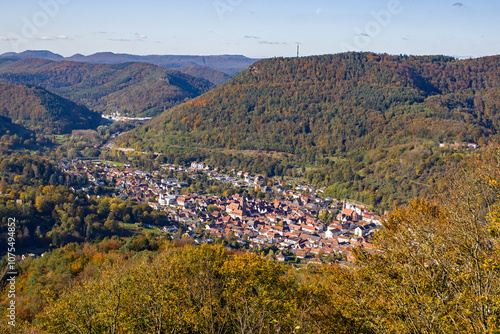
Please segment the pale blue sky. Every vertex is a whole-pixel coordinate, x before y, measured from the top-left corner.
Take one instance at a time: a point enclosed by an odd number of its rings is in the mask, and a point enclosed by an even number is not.
[[[194,55],[239,54],[251,57],[295,56],[297,43],[301,43],[301,55],[310,55],[336,53],[348,50],[383,52],[394,54],[443,54],[461,57],[473,57],[500,54],[500,0],[434,0],[333,0],[186,0],[182,1],[156,0],[3,0],[0,16],[0,52],[32,50],[50,50],[68,57],[76,53],[89,54],[105,51],[139,54],[179,54]]]

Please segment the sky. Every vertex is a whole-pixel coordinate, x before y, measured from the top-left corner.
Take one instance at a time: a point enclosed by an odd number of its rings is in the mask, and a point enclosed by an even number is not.
[[[328,54],[350,51],[370,51],[379,53],[424,55],[439,54],[465,58],[500,54],[500,1],[494,0],[286,0],[119,0],[0,0],[0,53],[30,50],[47,50],[67,56],[79,53],[86,55],[100,52],[143,54],[205,55],[236,54],[254,58],[289,57],[297,55],[297,44],[301,56]]]

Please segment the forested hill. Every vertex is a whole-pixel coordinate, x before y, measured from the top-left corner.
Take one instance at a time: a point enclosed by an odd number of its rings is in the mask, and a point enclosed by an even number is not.
[[[53,61],[41,59],[25,59],[21,60],[7,59],[0,59],[0,81],[15,84],[32,84],[41,86],[57,94],[83,104],[93,110],[103,113],[110,113],[119,111],[123,114],[143,116],[154,116],[167,109],[210,90],[215,86],[206,80],[193,77],[178,71],[165,69],[151,64],[142,63],[100,64],[81,63],[72,61]]]
[[[94,112],[83,106],[49,92],[41,87],[4,84],[0,83],[0,116],[8,117],[3,123],[6,131],[22,132],[21,127],[10,124],[10,120],[19,122],[23,126],[39,133],[52,134],[71,133],[71,130],[95,128],[100,124],[101,117],[98,113]]]
[[[447,140],[477,141],[497,130],[500,119],[498,114],[500,91],[500,57],[494,57],[460,61],[444,57],[399,57],[380,55],[350,53],[346,54],[295,59],[272,59],[260,61],[221,87],[194,100],[166,112],[135,133],[145,141],[161,134],[161,144],[193,145],[197,146],[273,150],[295,153],[324,153],[329,155],[359,148],[373,148],[403,143],[418,138],[440,141]]]
[[[157,118],[123,138],[122,144],[159,151],[169,150],[171,146],[249,150],[254,149],[285,152],[294,155],[287,160],[307,162],[322,165],[330,165],[340,157],[353,160],[343,166],[344,171],[337,175],[332,175],[341,165],[322,171],[317,181],[328,175],[327,185],[342,184],[343,191],[354,185],[345,182],[366,178],[375,172],[365,167],[387,158],[409,161],[408,171],[415,170],[419,163],[434,154],[433,148],[443,141],[482,142],[497,131],[500,125],[500,57],[460,60],[443,56],[430,56],[426,57],[378,55],[369,53],[345,53],[341,54],[301,58],[278,58],[259,61],[224,85],[189,102],[168,110]],[[398,193],[397,182],[387,182],[375,175],[375,179],[359,187],[361,193],[368,189],[373,197],[379,188],[388,187],[390,192]],[[399,167],[393,166],[387,173],[395,173]],[[399,155],[412,150],[404,159]],[[426,183],[427,178],[415,181]]]

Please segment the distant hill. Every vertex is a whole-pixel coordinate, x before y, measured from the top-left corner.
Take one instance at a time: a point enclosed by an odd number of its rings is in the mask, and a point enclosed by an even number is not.
[[[41,87],[4,84],[0,83],[0,116],[3,116],[2,121],[2,131],[8,131],[20,134],[26,131],[20,125],[38,133],[53,134],[71,133],[72,130],[79,129],[87,129],[96,128],[99,124],[101,120],[101,116],[85,107],[59,96],[49,92]],[[11,124],[12,121],[20,124]]]
[[[247,68],[257,60],[238,55],[197,56],[183,55],[152,55],[142,56],[126,54],[117,54],[109,52],[99,53],[87,56],[76,55],[68,58],[68,60],[95,63],[112,63],[135,62],[144,62],[171,69],[180,69],[193,66],[201,66],[220,71],[232,76]]]
[[[385,194],[402,197],[413,191],[418,196],[447,160],[436,152],[439,142],[481,142],[498,133],[500,126],[500,56],[466,60],[462,60],[441,56],[420,57],[379,55],[367,53],[347,53],[343,54],[301,58],[278,58],[259,61],[223,85],[191,101],[171,109],[121,139],[123,145],[167,152],[174,147],[195,148],[224,151],[230,150],[254,150],[284,152],[288,157],[272,170],[266,165],[261,167],[268,175],[291,174],[289,162],[306,166],[306,176],[316,184],[330,186],[331,194],[339,197],[349,195],[378,205]],[[204,153],[205,159],[210,159],[212,153]],[[309,173],[307,166],[314,166]]]
[[[192,66],[180,69],[180,71],[191,76],[205,79],[217,86],[221,85],[225,83],[231,79],[231,76],[222,72],[211,69],[206,67],[198,66]]]
[[[57,54],[50,51],[44,50],[28,50],[20,53],[10,52],[0,55],[0,58],[23,59],[32,58],[36,58],[56,61],[60,61],[66,59],[61,55]]]
[[[78,54],[65,58],[60,55],[47,51],[27,51],[20,53],[7,53],[0,55],[0,58],[22,59],[31,58],[38,58],[59,61],[67,60],[90,63],[110,64],[132,62],[142,62],[149,63],[166,68],[179,70],[194,66],[199,66],[225,73],[231,77],[247,68],[257,60],[239,55],[194,56],[180,55],[149,55],[143,56],[127,54],[117,54],[109,52],[102,52],[86,56]],[[207,77],[202,77],[210,81]]]
[[[19,60],[5,58],[0,60],[0,81],[15,84],[32,84],[41,86],[55,93],[80,103],[95,111],[102,113],[110,113],[118,111],[124,114],[143,116],[154,116],[167,109],[210,90],[215,86],[206,80],[196,78],[178,71],[170,70],[146,63],[98,64],[83,63],[71,61],[53,61],[31,58]]]

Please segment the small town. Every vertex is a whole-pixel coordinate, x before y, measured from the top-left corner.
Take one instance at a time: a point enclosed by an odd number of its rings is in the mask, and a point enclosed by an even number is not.
[[[352,250],[356,247],[362,247],[370,251],[376,250],[371,241],[373,235],[381,225],[382,217],[360,205],[321,196],[324,190],[302,185],[293,186],[278,183],[270,186],[264,184],[264,177],[234,170],[229,174],[223,174],[202,163],[193,162],[189,168],[172,165],[163,165],[160,172],[150,173],[134,169],[128,165],[116,166],[106,162],[77,159],[64,159],[59,163],[65,172],[88,179],[90,186],[78,190],[90,193],[93,188],[106,185],[113,186],[116,190],[115,196],[128,200],[146,203],[154,209],[167,211],[172,224],[168,226],[160,226],[161,232],[173,238],[191,238],[197,243],[210,243],[223,239],[228,249],[245,249],[259,251],[267,247],[276,250],[275,255],[277,260],[283,262],[292,260],[317,264],[336,261],[347,263],[353,262]],[[212,180],[228,183],[239,188],[255,189],[266,194],[266,198],[248,198],[236,193],[232,196],[222,197],[208,194],[188,193],[182,190],[190,185],[175,178],[165,178],[165,172],[183,172],[187,177],[192,179],[201,174]]]
[[[4,2],[0,36],[0,264],[0,333],[46,334],[150,333],[243,334],[449,334],[500,334],[500,34],[500,1],[247,1],[235,0],[191,1],[100,1],[29,0]]]

